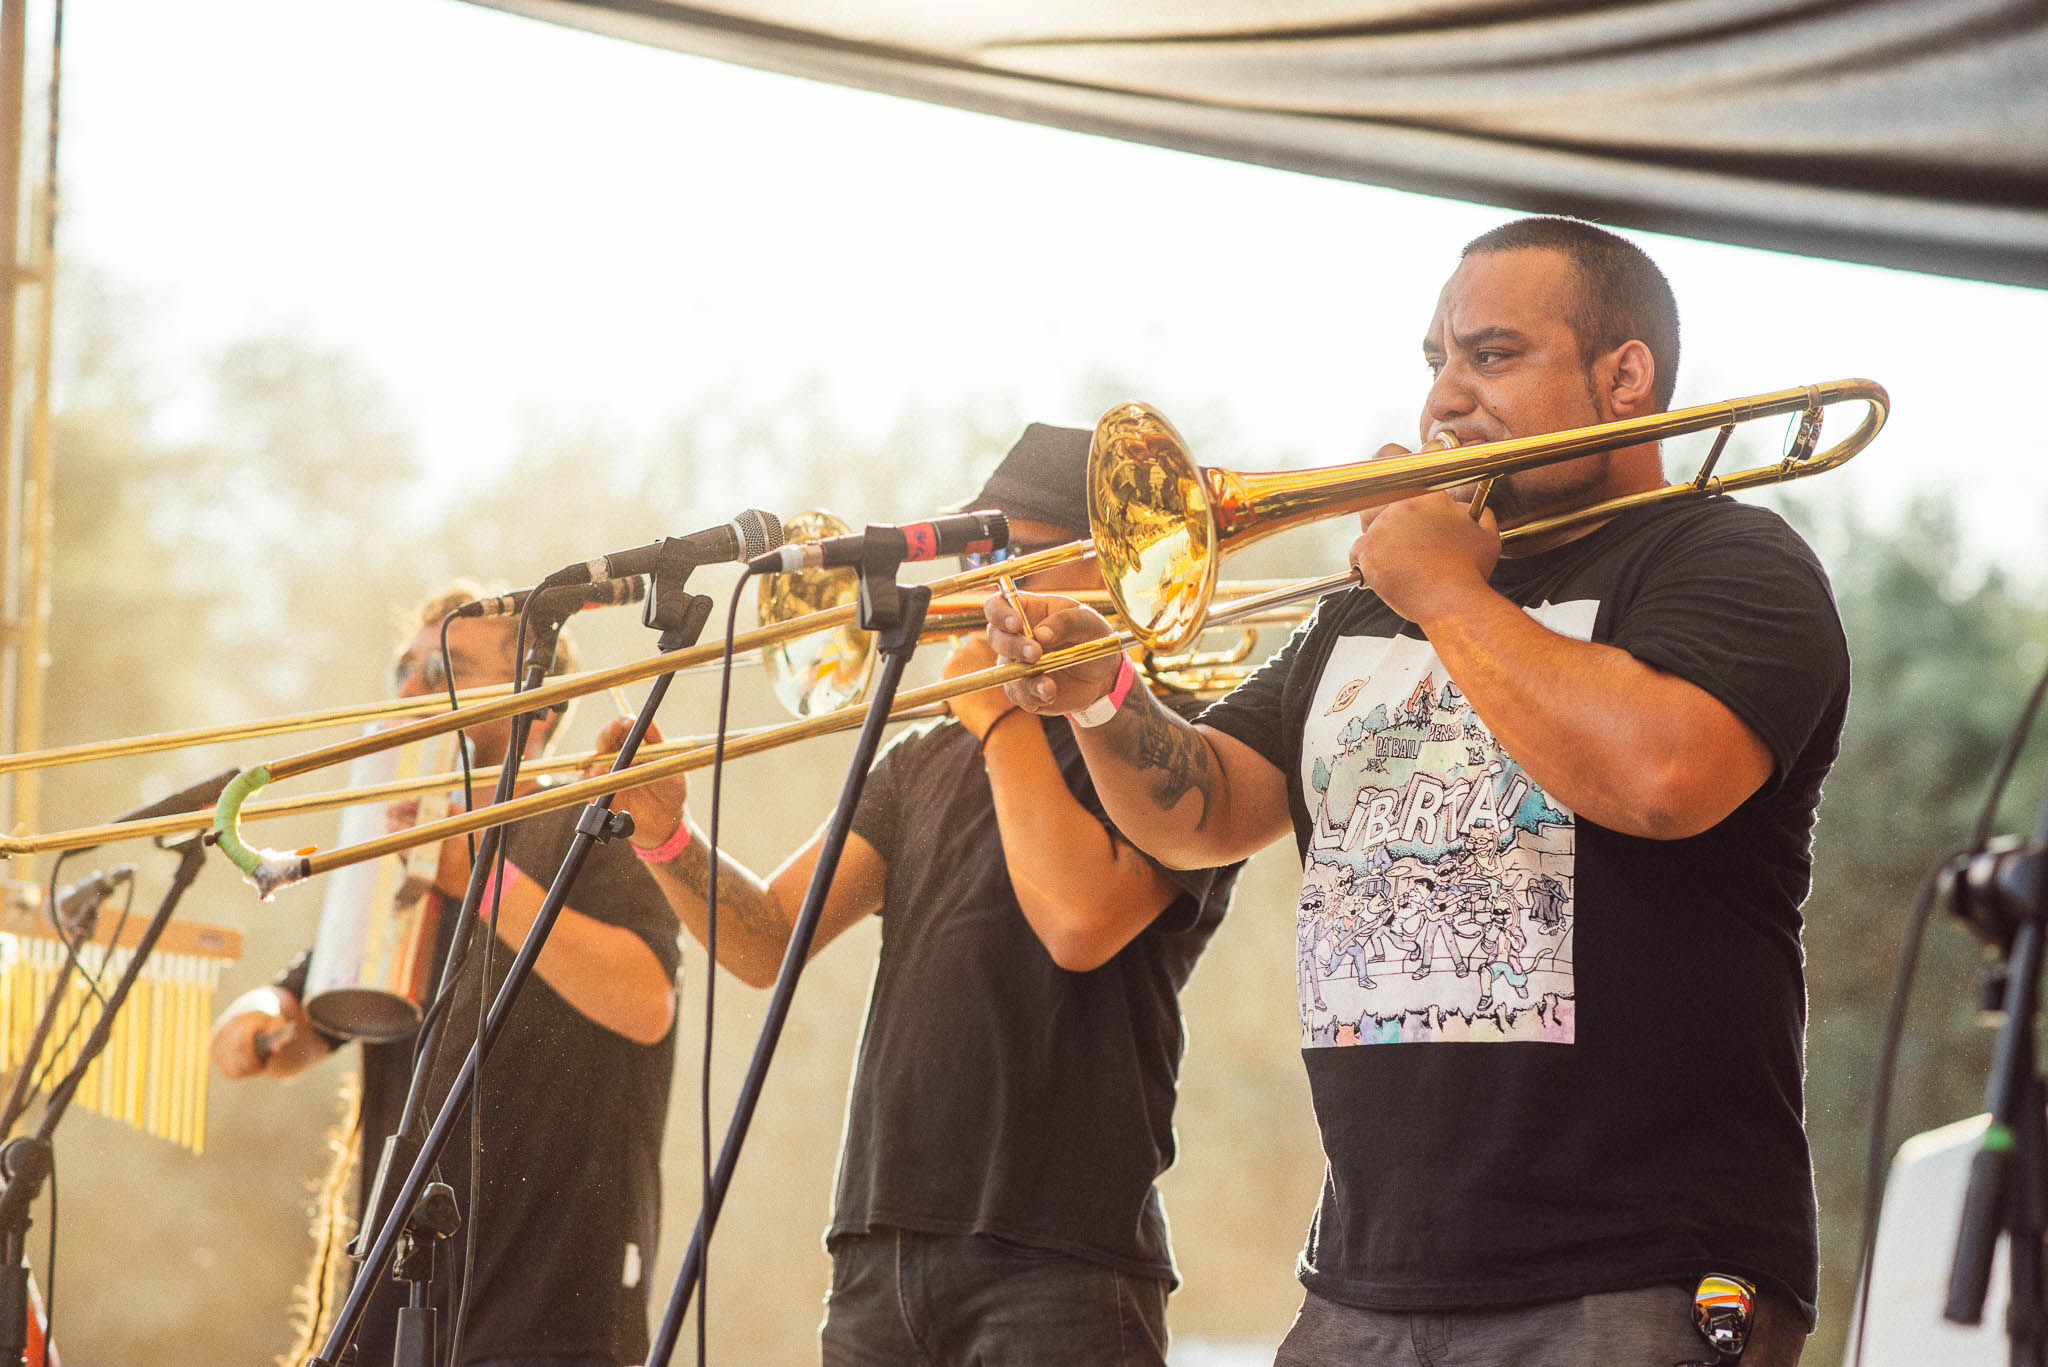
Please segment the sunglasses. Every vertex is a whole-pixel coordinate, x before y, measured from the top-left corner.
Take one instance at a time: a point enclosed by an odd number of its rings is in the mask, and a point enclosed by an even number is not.
[[[962,570],[972,570],[1001,563],[1069,543],[1062,541],[1034,544],[1010,544],[986,551],[972,551],[961,554],[959,559]]]
[[[392,682],[394,692],[402,688],[416,672],[424,688],[431,692],[439,692],[447,686],[448,678],[443,658],[438,652],[428,652],[415,659],[402,659],[394,666]]]

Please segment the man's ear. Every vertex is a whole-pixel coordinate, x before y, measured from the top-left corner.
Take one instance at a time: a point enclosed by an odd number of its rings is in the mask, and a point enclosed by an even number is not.
[[[1631,417],[1655,411],[1656,362],[1645,342],[1633,338],[1603,358],[1599,372],[1615,416],[1619,418]]]

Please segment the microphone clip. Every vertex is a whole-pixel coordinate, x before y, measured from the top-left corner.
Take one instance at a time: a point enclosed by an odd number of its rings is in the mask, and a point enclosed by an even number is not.
[[[860,544],[857,574],[856,624],[863,630],[878,633],[888,632],[903,623],[906,611],[902,587],[896,576],[906,559],[931,559],[929,550],[920,549],[909,542],[902,527],[885,524],[870,524],[857,534]],[[850,542],[852,537],[838,538],[842,543]]]
[[[1939,874],[1952,916],[1966,925],[1999,959],[2008,956],[2018,927],[2028,920],[2048,920],[2048,851],[2040,841],[2027,841],[2014,836],[2000,836],[1989,842],[1983,851],[1954,858]]]
[[[658,633],[657,647],[664,653],[686,648],[699,639],[714,607],[712,597],[689,592],[685,586],[691,565],[686,562],[678,566],[659,563],[651,575],[642,613],[643,625]]]
[[[885,554],[865,554],[860,563],[856,603],[856,623],[861,629],[877,633],[891,629],[903,620],[904,610],[901,585],[895,577],[901,565],[900,553],[894,559]],[[876,529],[871,527],[867,530],[871,540]]]

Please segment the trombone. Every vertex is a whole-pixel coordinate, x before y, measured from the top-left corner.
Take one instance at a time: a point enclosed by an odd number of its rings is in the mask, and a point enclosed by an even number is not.
[[[1220,556],[1297,525],[1594,453],[1719,428],[1714,446],[1694,478],[1508,528],[1503,543],[1610,518],[1630,508],[1784,482],[1836,468],[1866,447],[1885,423],[1889,396],[1874,382],[1851,378],[1544,435],[1309,471],[1251,474],[1195,465],[1173,425],[1146,404],[1119,405],[1097,424],[1088,471],[1091,538],[931,582],[933,595],[961,593],[1096,555],[1108,594],[1127,625],[1122,632],[1047,653],[1036,665],[1007,664],[902,693],[898,708],[913,709],[1140,646],[1166,654],[1184,649],[1204,628],[1346,586],[1356,578],[1348,571],[1241,598],[1228,609],[1212,612]],[[482,702],[245,770],[225,791],[213,817],[213,838],[267,899],[281,886],[364,860],[577,803],[710,763],[715,748],[697,744],[650,761],[335,850],[295,853],[250,849],[238,835],[244,803],[268,783],[353,759],[361,755],[701,663],[725,652],[723,643],[675,651]],[[1743,422],[1793,413],[1802,415],[1788,453],[1771,464],[1724,475],[1714,472],[1733,429]],[[734,758],[859,725],[864,708],[845,706],[726,742],[725,755]],[[854,605],[841,604],[736,635],[732,651],[750,651],[852,621]],[[1866,405],[1861,422],[1842,441],[1817,452],[1823,409],[1850,400]]]
[[[1610,518],[1633,508],[1805,478],[1837,467],[1866,447],[1886,421],[1889,399],[1881,384],[1851,378],[1536,436],[1308,471],[1245,474],[1194,464],[1177,430],[1151,406],[1133,402],[1110,410],[1096,426],[1088,474],[1088,503],[1095,547],[1106,589],[1140,641],[1157,652],[1179,652],[1200,632],[1222,555],[1311,520],[1369,509],[1424,492],[1445,490],[1572,458],[1717,428],[1715,442],[1694,478],[1518,524],[1501,532],[1502,545]],[[1721,475],[1714,472],[1736,425],[1789,412],[1803,415],[1786,455],[1771,465]],[[1849,400],[1867,404],[1862,422],[1843,440],[1816,454],[1823,409]],[[1352,577],[1347,574],[1303,583],[1303,592],[1325,592]]]
[[[772,603],[768,581],[832,581],[822,585],[800,584],[796,593],[831,605],[852,599],[850,571],[831,570],[764,576],[762,621],[770,631],[785,621],[797,635],[761,648],[759,658],[778,697],[798,720],[837,709],[862,696],[874,655],[870,636],[848,622],[818,633],[806,614],[791,612],[789,590],[778,586]],[[446,697],[423,696],[366,703],[259,720],[48,749],[0,758],[0,773],[135,756],[186,747],[364,722],[448,714]],[[1233,685],[1256,644],[1257,626],[1296,624],[1306,613],[1283,605],[1243,617],[1239,642],[1210,654],[1168,658],[1147,654],[1144,666],[1149,681],[1164,691],[1210,693]],[[119,840],[169,838],[208,828],[214,816],[209,809],[24,836],[0,835],[0,856],[27,855],[95,847]],[[245,820],[280,818],[449,790],[463,783],[463,773],[450,771],[250,803],[240,813]],[[978,631],[985,621],[982,595],[959,594],[933,600],[922,635],[928,638]],[[829,636],[831,651],[853,657],[843,671],[802,672],[791,652],[817,636]],[[574,773],[604,758],[600,753],[584,753],[525,758],[520,771],[535,776]],[[642,763],[711,745],[711,738],[675,737],[641,746]],[[1292,581],[1227,581],[1218,590],[1225,597],[1270,593]],[[458,705],[511,696],[510,683],[459,691]],[[1089,606],[1111,613],[1115,606],[1104,590],[1081,590],[1072,595]],[[939,703],[920,709],[896,708],[891,720],[905,721],[942,713]],[[579,694],[598,689],[580,672],[555,681]],[[499,766],[473,768],[468,778],[481,786],[495,781]],[[727,734],[729,748],[741,738],[778,729],[767,727]],[[715,669],[717,660],[703,660],[686,670]],[[389,731],[371,734],[375,741],[388,741]]]

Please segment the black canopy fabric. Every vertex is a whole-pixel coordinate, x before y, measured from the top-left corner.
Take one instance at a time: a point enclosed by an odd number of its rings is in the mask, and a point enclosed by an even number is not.
[[[2043,0],[1019,0],[738,0],[719,8],[657,0],[472,0],[497,9],[753,67],[1188,151],[1532,211],[1572,213],[1634,228],[1957,276],[2048,288],[2048,3]]]

